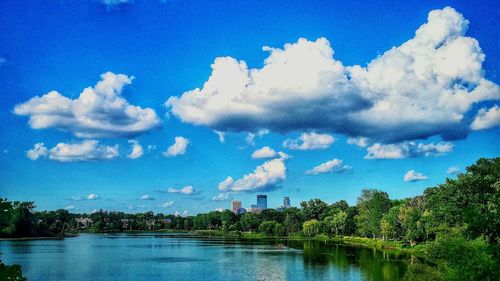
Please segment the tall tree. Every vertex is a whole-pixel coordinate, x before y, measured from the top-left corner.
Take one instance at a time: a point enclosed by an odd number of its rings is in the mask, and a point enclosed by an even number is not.
[[[382,218],[384,213],[390,208],[391,204],[387,193],[374,189],[363,189],[361,196],[357,199],[358,214],[356,217],[356,221],[359,234],[365,236],[370,236],[375,237],[380,236],[380,222]]]
[[[310,220],[314,219],[318,220],[322,220],[325,215],[326,217],[326,214],[329,208],[328,204],[323,201],[319,199],[312,199],[308,201],[304,201],[300,203],[302,210],[304,214],[304,219],[306,220]]]
[[[437,187],[427,189],[424,193],[426,207],[431,214],[432,224],[436,227],[443,225],[447,227],[455,227],[466,226],[466,234],[473,238],[483,235],[490,241],[497,239],[500,232],[500,158],[487,159],[481,158],[475,164],[467,168],[466,172],[458,175],[456,179],[447,179],[446,183],[442,184]]]

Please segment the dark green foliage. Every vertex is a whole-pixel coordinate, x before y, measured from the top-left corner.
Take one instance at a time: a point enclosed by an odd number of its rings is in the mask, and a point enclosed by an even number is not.
[[[387,193],[378,190],[372,189],[364,189],[362,193],[357,202],[358,212],[357,216],[355,217],[357,225],[357,230],[360,235],[365,236],[379,237],[381,233],[380,228],[380,222],[385,212],[387,212],[391,206],[391,201],[390,201]]]
[[[302,229],[302,224],[304,220],[303,218],[303,214],[300,209],[296,208],[292,207],[294,208],[290,208],[286,209],[284,213],[285,217],[283,224],[283,230],[287,235],[300,232]]]
[[[306,220],[310,220],[314,219],[318,220],[322,220],[323,218],[326,214],[329,208],[328,204],[319,199],[310,199],[312,200],[301,202],[300,204],[304,215],[304,219]]]
[[[458,175],[457,179],[447,179],[446,183],[440,185],[436,187],[427,189],[424,194],[426,207],[431,213],[430,224],[434,227],[438,227],[442,225],[449,227],[457,227],[466,226],[466,234],[471,238],[475,238],[483,235],[490,241],[494,241],[498,236],[500,232],[500,158],[492,159],[480,159],[473,165],[467,168],[467,172]]]
[[[7,265],[3,264],[0,260],[0,280],[5,280],[22,281],[26,281],[27,279],[22,276],[21,267],[18,265]]]
[[[427,249],[427,257],[432,260],[436,261],[443,269],[447,280],[482,280],[489,281],[500,280],[500,260],[498,256],[498,244],[495,248],[489,245],[486,239],[480,237],[472,240],[467,239],[463,233],[464,229],[456,229],[456,228],[439,234],[434,242],[430,243]]]

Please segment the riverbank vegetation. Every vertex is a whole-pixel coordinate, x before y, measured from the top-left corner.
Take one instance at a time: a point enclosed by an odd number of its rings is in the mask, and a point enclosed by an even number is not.
[[[500,280],[500,158],[479,160],[454,179],[448,179],[442,184],[426,189],[423,195],[398,200],[390,199],[387,193],[376,189],[363,190],[355,205],[351,206],[343,200],[330,204],[318,199],[301,202],[300,208],[288,208],[281,212],[273,209],[266,209],[259,213],[246,213],[238,215],[228,210],[212,212],[185,217],[157,214],[150,212],[134,214],[101,211],[90,214],[71,214],[64,210],[35,212],[33,202],[11,202],[0,199],[0,208],[7,211],[0,213],[0,236],[7,237],[38,236],[61,236],[80,231],[98,232],[123,231],[157,231],[161,230],[194,231],[207,235],[223,235],[254,239],[277,237],[292,239],[312,239],[338,241],[378,248],[390,248],[415,252],[435,264],[443,274],[439,277],[450,280]],[[78,218],[90,218],[84,228],[76,222]]]

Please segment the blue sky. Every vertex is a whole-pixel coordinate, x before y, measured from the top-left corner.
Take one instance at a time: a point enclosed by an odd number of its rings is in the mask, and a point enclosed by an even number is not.
[[[290,196],[292,205],[316,197],[332,203],[343,198],[354,204],[362,188],[377,188],[388,192],[392,199],[418,195],[427,187],[440,183],[480,158],[499,156],[499,65],[497,3],[489,0],[479,4],[468,1],[414,1],[410,2],[316,1],[312,4],[306,1],[136,1],[1,1],[0,9],[0,196],[13,200],[34,201],[39,209],[67,208],[75,212],[88,212],[99,208],[132,212],[152,211],[170,213],[187,211],[191,214],[229,207],[231,197],[242,201],[245,208],[255,203],[257,194],[268,194],[269,206],[280,207],[283,196]],[[224,143],[214,131],[224,132]]]

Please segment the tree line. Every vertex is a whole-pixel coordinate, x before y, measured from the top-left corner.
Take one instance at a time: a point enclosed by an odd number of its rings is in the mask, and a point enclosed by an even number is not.
[[[356,205],[351,206],[343,200],[330,204],[319,199],[313,199],[300,203],[300,208],[288,208],[281,212],[273,209],[267,209],[259,213],[246,213],[238,215],[229,210],[210,212],[187,217],[159,214],[151,212],[132,214],[101,211],[90,214],[72,214],[65,210],[35,212],[33,202],[10,202],[4,199],[0,199],[0,228],[0,236],[36,236],[59,235],[79,231],[75,218],[88,217],[94,222],[87,230],[98,232],[107,231],[142,230],[142,231],[167,229],[191,231],[196,230],[217,230],[229,233],[251,232],[280,237],[295,236],[312,238],[322,236],[327,238],[349,236],[368,237],[397,242],[406,247],[413,247],[418,244],[426,244],[426,255],[432,260],[439,261],[447,275],[466,280],[482,279],[487,280],[499,280],[500,246],[500,158],[486,159],[482,158],[452,179],[448,179],[443,183],[425,190],[422,195],[400,200],[390,199],[387,193],[376,189],[365,189],[358,198]]]

